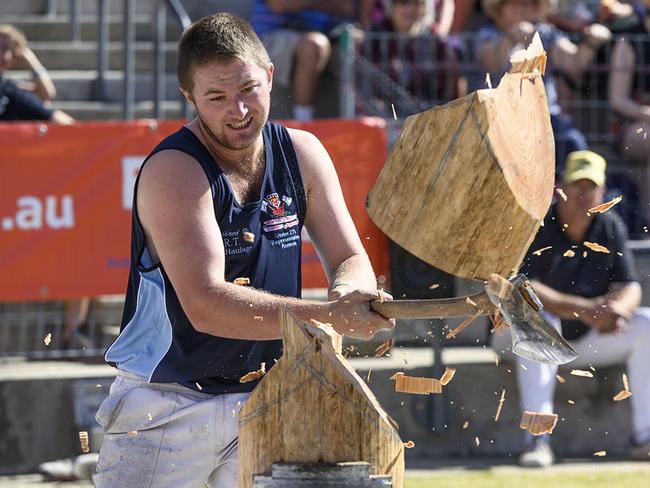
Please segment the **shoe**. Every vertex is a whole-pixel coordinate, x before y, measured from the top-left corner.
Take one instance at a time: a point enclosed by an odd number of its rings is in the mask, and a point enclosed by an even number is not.
[[[650,461],[650,441],[647,442],[639,445],[633,444],[628,453],[628,457],[633,460],[643,461],[641,460]]]
[[[555,457],[551,448],[548,440],[542,437],[534,437],[525,450],[520,456],[518,461],[520,466],[529,467],[547,467],[552,465],[555,461]]]
[[[63,460],[59,460],[41,463],[38,467],[38,472],[43,475],[44,479],[47,481],[73,481],[77,480],[76,474],[74,472],[74,459],[65,459]]]

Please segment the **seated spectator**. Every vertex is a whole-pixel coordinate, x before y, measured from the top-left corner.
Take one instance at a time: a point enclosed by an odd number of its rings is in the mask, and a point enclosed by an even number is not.
[[[416,4],[420,3],[423,7],[427,9],[427,13],[432,19],[428,27],[432,33],[445,38],[450,32],[455,10],[455,4],[454,0],[424,0],[421,2],[410,2]],[[391,10],[395,4],[408,4],[409,0],[361,0],[360,24],[363,29],[368,29],[375,25],[379,24],[386,20],[391,14]]]
[[[50,101],[55,94],[54,87],[45,69],[34,54],[27,46],[24,36],[12,26],[6,25],[0,25],[0,122],[9,121],[26,121],[33,120],[47,121],[60,124],[71,124],[74,120],[63,111],[50,108],[45,105],[45,101]],[[20,59],[31,68],[34,74],[33,93],[24,90],[16,83],[3,77],[4,72],[11,68]]]
[[[387,90],[375,96],[373,103],[376,108],[383,111],[385,116],[392,116],[390,107],[391,103],[402,117],[445,103],[466,93],[464,79],[460,77],[457,61],[458,57],[449,43],[441,37],[431,37],[433,18],[431,5],[426,0],[395,0],[384,2],[387,8],[388,16],[370,27],[370,32],[377,35],[369,35],[362,49],[363,56],[369,59],[378,71],[387,75],[394,83],[394,90]],[[367,76],[374,77],[378,73],[370,72]],[[396,35],[382,35],[391,33]]]
[[[578,150],[586,149],[587,145],[584,135],[572,126],[570,118],[561,112],[554,77],[554,70],[560,70],[577,79],[591,63],[597,49],[612,36],[605,26],[594,24],[590,25],[584,29],[585,40],[577,46],[553,26],[543,22],[549,10],[551,0],[482,0],[483,10],[492,22],[480,28],[476,36],[476,58],[488,73],[495,85],[509,68],[509,57],[513,52],[522,48],[530,42],[535,31],[539,33],[544,47],[549,57],[544,80],[556,145],[556,173],[561,173],[562,167],[568,153]],[[473,89],[482,87],[474,85]]]
[[[314,103],[319,79],[329,60],[332,52],[330,37],[334,29],[344,21],[352,19],[355,12],[355,2],[350,0],[256,0],[253,7],[251,23],[265,46],[274,64],[274,82],[286,87],[292,87],[294,100],[293,117],[297,120],[312,120],[314,112]]]
[[[632,423],[634,434],[629,453],[631,459],[650,460],[650,377],[647,372],[650,349],[650,308],[640,308],[641,290],[632,253],[626,249],[627,231],[615,208],[604,213],[587,213],[589,209],[603,202],[606,162],[601,156],[590,151],[579,151],[569,155],[560,187],[564,190],[567,200],[559,199],[551,209],[531,246],[521,271],[527,275],[547,314],[547,318],[558,328],[579,354],[578,358],[568,365],[572,368],[602,367],[626,362],[631,388]],[[557,366],[533,362],[517,356],[516,363],[525,367],[516,367],[521,409],[552,414]],[[520,458],[520,464],[528,466],[548,466],[555,460],[547,436],[534,437],[527,433],[526,449]],[[494,334],[492,341],[496,352],[510,354],[510,332],[502,335]],[[606,246],[610,253],[594,252],[582,245],[586,241]],[[535,251],[547,247],[551,248],[535,255]],[[576,254],[568,257],[567,250],[572,250]]]
[[[618,37],[612,49],[608,91],[609,101],[612,108],[620,118],[620,144],[623,155],[628,159],[646,165],[647,179],[644,202],[646,221],[650,218],[650,157],[650,138],[647,134],[650,130],[650,46],[648,34],[650,34],[650,0],[634,4],[638,21],[627,33],[628,35]]]

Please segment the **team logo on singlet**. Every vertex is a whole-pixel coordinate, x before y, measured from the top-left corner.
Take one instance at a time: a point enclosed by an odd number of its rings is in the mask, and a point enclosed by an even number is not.
[[[277,193],[270,193],[263,199],[261,211],[269,215],[270,219],[263,221],[263,228],[264,232],[271,232],[285,229],[299,225],[298,216],[289,210],[293,200],[291,197],[284,195],[281,196]]]

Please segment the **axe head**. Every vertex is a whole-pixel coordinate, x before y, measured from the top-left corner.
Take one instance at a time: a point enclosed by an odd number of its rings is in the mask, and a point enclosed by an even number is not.
[[[492,302],[499,308],[505,322],[509,325],[512,338],[512,349],[514,353],[522,357],[538,362],[558,365],[567,363],[577,358],[578,354],[572,347],[547,320],[542,312],[543,306],[535,294],[525,275],[519,274],[507,281],[497,275],[492,275],[486,286],[486,292]]]

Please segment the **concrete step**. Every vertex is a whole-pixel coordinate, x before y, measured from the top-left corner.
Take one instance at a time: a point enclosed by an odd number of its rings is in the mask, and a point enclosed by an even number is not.
[[[121,103],[111,103],[88,101],[66,101],[62,102],[55,102],[54,106],[64,111],[76,120],[81,121],[106,120],[123,120],[123,109]],[[182,117],[181,102],[167,100],[163,104],[163,119],[178,119]],[[137,102],[135,112],[135,118],[140,119],[153,118],[153,101]]]
[[[99,100],[97,96],[97,71],[58,71],[49,71],[57,91],[57,101],[65,101]],[[105,96],[105,101],[119,102],[123,97],[124,87],[123,75],[122,71],[110,71],[106,73]],[[153,74],[138,72],[135,77],[135,95],[136,101],[151,100],[154,92],[153,81]],[[165,95],[167,99],[176,100],[180,98],[176,74],[168,71],[165,75]],[[7,77],[16,80],[31,80],[31,73],[26,71],[10,71]]]
[[[2,8],[0,22],[4,16],[19,14],[43,14],[47,13],[48,0],[2,0],[1,4]],[[158,0],[133,0],[135,13],[150,14],[157,4]],[[78,0],[79,9],[82,14],[93,14],[97,12],[98,0]],[[56,14],[66,14],[70,12],[70,0],[54,0]],[[124,9],[124,0],[107,0],[109,12],[114,13],[122,13]]]
[[[35,42],[30,45],[41,61],[48,69],[57,70],[92,70],[97,68],[97,42]],[[149,70],[153,68],[154,44],[150,42],[136,42],[134,47],[135,51],[135,64],[136,70]],[[124,62],[124,45],[120,42],[110,42],[108,46],[109,69],[122,69]],[[165,59],[165,65],[167,69],[175,69],[177,57],[177,42],[166,42],[163,48],[166,54]]]
[[[31,16],[13,16],[4,18],[1,22],[11,24],[22,31],[30,42],[49,41],[65,41],[70,39],[70,29],[69,16],[59,16],[52,18],[45,16]],[[155,33],[155,26],[150,15],[138,15],[135,19],[135,33],[137,41],[148,41],[153,40]],[[96,41],[98,36],[97,16],[84,15],[80,19],[80,32],[82,41]],[[108,33],[110,41],[122,41],[124,35],[123,20],[121,16],[111,15],[109,19]],[[178,39],[182,30],[180,24],[172,18],[168,17],[166,32],[166,39],[171,40]]]

